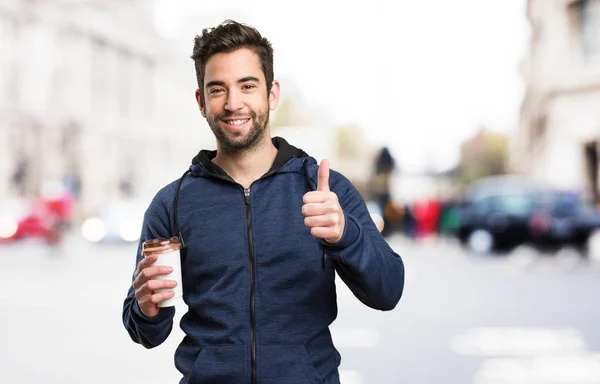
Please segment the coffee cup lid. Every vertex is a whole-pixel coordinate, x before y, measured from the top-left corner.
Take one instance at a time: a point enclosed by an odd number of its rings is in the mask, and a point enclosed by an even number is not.
[[[170,238],[158,238],[145,241],[142,245],[142,255],[147,256],[155,254],[170,252],[181,249],[181,245],[179,241],[178,237],[172,237]]]

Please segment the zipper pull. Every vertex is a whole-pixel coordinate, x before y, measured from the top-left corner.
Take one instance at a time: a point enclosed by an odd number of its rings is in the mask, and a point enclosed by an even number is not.
[[[185,244],[181,232],[179,232],[178,236],[181,246],[181,248],[185,248]]]
[[[246,205],[250,205],[250,189],[248,188],[246,189],[244,189],[244,193],[245,201]]]

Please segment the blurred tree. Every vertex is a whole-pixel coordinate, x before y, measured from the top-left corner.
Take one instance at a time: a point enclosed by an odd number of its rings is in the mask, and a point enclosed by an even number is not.
[[[508,145],[506,136],[502,134],[489,132],[483,126],[473,137],[464,142],[461,146],[460,158],[457,171],[458,181],[463,184],[469,184],[478,179],[483,177],[495,175],[505,174],[507,170],[507,157]]]
[[[365,143],[365,139],[361,130],[357,125],[344,125],[336,128],[336,151],[340,159],[359,159],[364,155]]]
[[[271,122],[271,127],[272,131],[276,131],[279,127],[299,126],[308,125],[308,120],[300,110],[297,102],[293,98],[287,97],[281,100],[276,110],[273,114],[273,118]]]

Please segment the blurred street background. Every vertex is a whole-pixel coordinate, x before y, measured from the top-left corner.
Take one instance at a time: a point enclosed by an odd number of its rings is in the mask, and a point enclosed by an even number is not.
[[[600,302],[596,296],[600,289],[600,266],[584,262],[575,254],[541,254],[523,249],[502,257],[486,257],[470,254],[454,242],[432,241],[416,244],[400,236],[391,236],[390,243],[404,258],[406,265],[406,291],[400,305],[392,312],[373,311],[360,303],[338,279],[339,315],[332,329],[334,341],[342,356],[341,372],[343,384],[392,383],[473,383],[482,384],[515,383],[521,384],[542,383],[588,384],[600,382]],[[131,341],[121,322],[122,300],[130,281],[135,245],[91,244],[76,236],[71,236],[58,248],[48,248],[43,243],[28,241],[0,248],[4,274],[0,282],[1,314],[0,383],[89,383],[176,383],[180,377],[173,364],[173,354],[183,335],[177,324],[186,307],[177,307],[176,323],[170,337],[158,348],[147,350]]]
[[[404,296],[396,310],[385,314],[364,307],[339,283],[340,314],[333,327],[334,339],[342,355],[342,383],[481,384],[600,384],[600,57],[600,0],[564,0],[306,1],[296,4],[268,0],[218,2],[154,0],[0,0],[0,262],[2,266],[0,332],[0,383],[175,383],[180,378],[173,365],[173,352],[183,335],[177,326],[164,346],[148,351],[131,342],[121,322],[122,303],[130,283],[143,215],[151,198],[163,186],[179,177],[199,150],[216,148],[213,134],[199,113],[193,96],[197,86],[191,54],[194,35],[229,18],[255,26],[271,41],[275,51],[275,77],[282,83],[280,106],[271,114],[271,131],[347,176],[364,197],[373,218],[392,247],[405,259],[407,278]]]

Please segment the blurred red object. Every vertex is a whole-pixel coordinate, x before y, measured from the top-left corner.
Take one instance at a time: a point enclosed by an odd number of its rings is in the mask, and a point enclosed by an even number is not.
[[[414,216],[417,223],[417,237],[425,237],[437,234],[437,231],[441,207],[441,203],[436,199],[423,199],[415,204],[413,209],[414,211]]]
[[[76,202],[72,193],[60,184],[53,183],[44,185],[40,194],[34,199],[17,199],[0,201],[0,242],[7,242],[27,238],[42,238],[52,245],[61,241],[66,227],[70,224],[74,214]]]
[[[28,199],[16,199],[14,200],[5,200],[0,203],[3,209],[0,215],[0,242],[4,243],[26,238],[41,238],[46,240],[50,243],[58,242],[59,238],[57,231],[57,217],[47,207],[42,201],[32,201]]]

